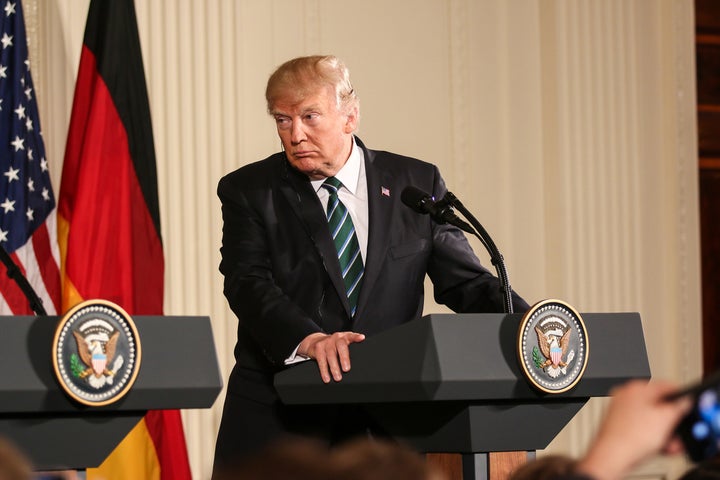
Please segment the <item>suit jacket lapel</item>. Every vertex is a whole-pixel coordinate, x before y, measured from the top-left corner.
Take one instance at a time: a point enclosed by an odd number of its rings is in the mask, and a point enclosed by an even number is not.
[[[350,309],[337,257],[337,252],[328,228],[327,219],[323,211],[322,205],[308,178],[291,167],[283,156],[281,171],[280,191],[304,226],[311,240],[315,245],[333,285],[342,300],[346,312],[349,316]]]
[[[356,137],[357,144],[363,149],[365,161],[365,170],[367,179],[368,197],[369,231],[365,269],[356,315],[358,318],[362,314],[387,254],[389,234],[393,208],[393,193],[400,194],[392,191],[393,179],[391,175],[385,171],[380,169],[375,162],[375,153],[368,150],[360,140]]]

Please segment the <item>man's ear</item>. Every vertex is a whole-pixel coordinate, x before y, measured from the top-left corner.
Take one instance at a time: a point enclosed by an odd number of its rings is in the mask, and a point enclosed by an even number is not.
[[[358,107],[352,107],[347,114],[346,121],[344,129],[344,133],[353,133],[357,128],[359,116]]]

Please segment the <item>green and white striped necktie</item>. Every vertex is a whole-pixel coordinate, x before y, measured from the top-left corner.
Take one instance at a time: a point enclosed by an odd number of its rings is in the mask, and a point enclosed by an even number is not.
[[[329,199],[327,209],[327,215],[329,227],[337,252],[347,295],[353,317],[357,308],[358,299],[364,271],[363,263],[359,245],[352,220],[348,210],[338,197],[338,190],[343,184],[334,177],[328,177],[322,185],[329,193]]]

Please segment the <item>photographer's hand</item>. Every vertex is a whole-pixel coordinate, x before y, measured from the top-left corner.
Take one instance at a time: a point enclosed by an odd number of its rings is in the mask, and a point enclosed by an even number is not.
[[[588,475],[597,480],[616,480],[621,478],[642,461],[655,454],[662,453],[680,453],[683,447],[674,435],[674,429],[684,414],[690,410],[692,402],[688,396],[682,396],[673,400],[667,400],[669,394],[677,389],[674,385],[666,382],[648,382],[640,380],[633,380],[613,390],[610,404],[598,433],[586,455],[578,463],[577,472]]]

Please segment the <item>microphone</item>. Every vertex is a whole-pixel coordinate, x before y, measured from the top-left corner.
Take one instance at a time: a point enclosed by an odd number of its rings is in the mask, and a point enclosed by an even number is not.
[[[421,190],[412,186],[408,186],[401,192],[401,199],[403,203],[418,213],[423,214],[429,214],[433,220],[440,224],[448,223],[457,227],[468,233],[475,235],[475,230],[467,223],[458,217],[454,212],[451,205],[444,199],[436,202],[433,197]]]
[[[454,225],[466,232],[473,234],[479,239],[490,255],[491,263],[495,266],[502,291],[504,295],[504,307],[506,313],[513,313],[512,294],[507,272],[503,257],[489,234],[474,216],[470,213],[453,193],[448,191],[442,199],[436,202],[432,196],[413,186],[407,186],[401,194],[401,201],[416,212],[422,214],[428,214],[439,224],[448,223]],[[458,217],[453,210],[454,206],[472,223],[472,227]]]

